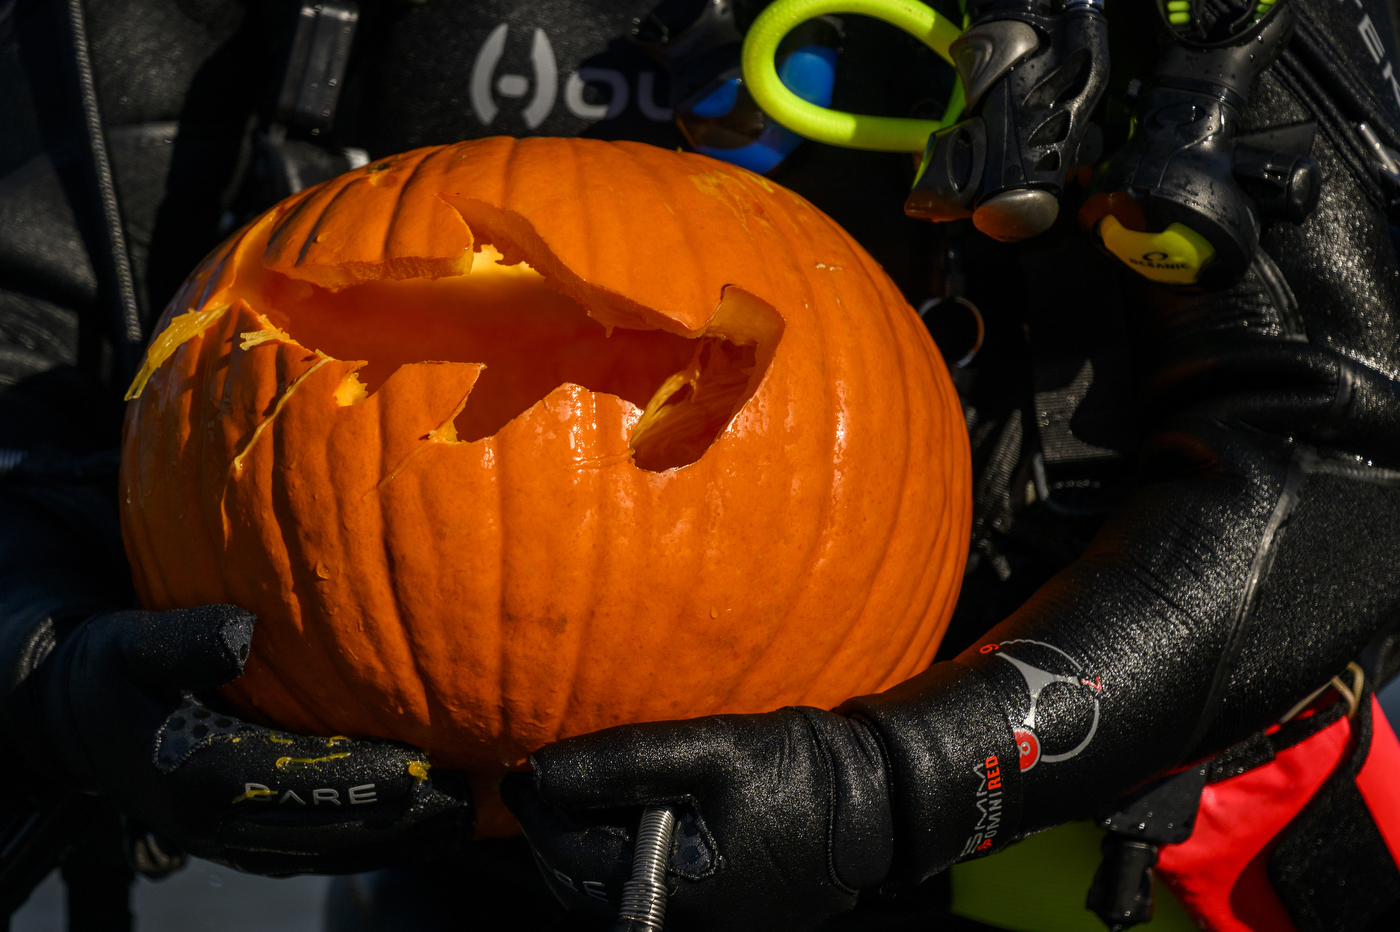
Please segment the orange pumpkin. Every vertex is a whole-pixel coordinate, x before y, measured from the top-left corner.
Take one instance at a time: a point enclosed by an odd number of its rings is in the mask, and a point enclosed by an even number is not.
[[[919,321],[884,272],[843,230],[797,195],[734,166],[635,143],[497,138],[411,152],[376,162],[286,200],[225,243],[194,273],[167,311],[130,395],[121,465],[123,533],[142,601],[155,610],[227,601],[260,616],[246,671],[224,693],[245,715],[305,733],[389,736],[427,749],[436,763],[474,774],[484,835],[513,831],[492,787],[542,743],[620,723],[834,703],[899,683],[928,665],[946,625],[962,574],[970,523],[969,456],[961,412],[942,360]]]

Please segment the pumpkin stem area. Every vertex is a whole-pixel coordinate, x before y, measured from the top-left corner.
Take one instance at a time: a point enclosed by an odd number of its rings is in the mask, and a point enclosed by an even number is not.
[[[485,366],[454,424],[458,440],[469,442],[491,436],[564,383],[629,400],[641,413],[630,439],[634,463],[655,472],[694,463],[709,448],[758,386],[782,330],[782,320],[772,308],[751,296],[728,289],[712,322],[694,338],[654,329],[605,328],[576,300],[550,286],[546,278],[524,262],[506,266],[495,249],[486,244],[475,254],[470,274],[433,279],[419,278],[366,282],[332,291],[261,268],[249,303],[270,322],[300,344],[339,359],[368,361],[357,373],[368,394],[376,391],[399,366],[426,361],[471,362]]]

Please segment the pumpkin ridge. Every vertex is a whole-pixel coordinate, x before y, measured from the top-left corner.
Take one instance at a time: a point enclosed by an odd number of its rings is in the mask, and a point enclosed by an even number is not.
[[[411,202],[408,194],[424,183],[425,170],[437,169],[439,161],[447,161],[452,153],[448,148],[442,148],[430,152],[416,163],[400,186],[401,196],[395,201],[389,222],[386,226],[382,253],[393,270],[391,278],[419,277],[426,278],[449,277],[470,273],[476,242],[475,233],[465,219],[457,215],[463,229],[452,232],[466,234],[462,252],[458,257],[415,257],[408,255],[390,255],[395,243],[403,234],[400,221]],[[440,193],[431,194],[428,203],[441,200]]]
[[[314,188],[280,219],[267,242],[262,261],[265,267],[296,280],[305,281],[333,291],[371,281],[449,277],[464,274],[470,261],[472,243],[469,230],[451,210],[434,211],[434,198],[421,190],[432,183],[425,180],[445,153],[427,147],[350,172]],[[428,226],[431,235],[419,235],[418,226]],[[290,259],[289,250],[296,250],[295,259]]]
[[[299,669],[288,669],[285,663],[274,667],[276,677],[303,708],[313,712],[311,718],[322,719],[316,733],[342,733],[341,729],[314,711],[323,704],[329,678],[333,677],[340,687],[329,691],[340,698],[341,708],[337,710],[341,716],[349,714],[364,724],[362,733],[375,737],[388,737],[394,734],[394,714],[386,705],[370,702],[360,683],[358,666],[353,656],[346,658],[346,650],[340,650],[334,628],[307,622],[308,609],[313,617],[319,600],[315,595],[315,583],[308,580],[308,573],[314,572],[304,557],[305,543],[299,539],[295,522],[290,519],[285,501],[275,491],[269,497],[275,516],[269,523],[277,532],[292,569],[285,579],[300,620],[299,641],[312,640],[321,648],[309,656],[315,660]],[[382,630],[392,632],[401,630],[402,618],[396,617],[393,623],[384,625]]]
[[[564,641],[563,645],[556,643],[553,656],[567,658],[566,662],[558,663],[555,673],[558,680],[568,687],[559,692],[560,699],[550,715],[544,717],[540,724],[543,733],[559,737],[571,736],[566,724],[575,708],[580,680],[579,671],[597,612],[598,596],[598,580],[603,578],[601,570],[609,555],[610,547],[594,546],[590,573],[582,574],[588,585],[579,603],[589,609],[570,618],[559,633],[559,639]],[[606,505],[607,488],[600,484],[596,491],[595,503],[600,500]],[[595,411],[599,408],[597,395],[591,392],[588,401]],[[507,768],[513,768],[513,762],[503,761]]]
[[[229,463],[230,478],[234,479],[242,473],[243,463],[246,457],[259,438],[278,416],[297,389],[322,366],[336,360],[316,350],[317,360],[308,370],[297,377],[278,398],[271,413],[264,417],[254,428],[248,441]]]
[[[885,680],[891,686],[924,668],[927,664],[919,664],[912,659],[925,653],[929,643],[936,643],[938,638],[922,622],[894,661],[891,674]],[[869,583],[872,590],[880,586],[882,575],[891,570],[889,563],[893,541],[907,531],[902,524],[909,509],[901,506],[889,527],[879,566]],[[926,567],[924,572],[916,574],[916,584],[910,587],[913,596],[910,600],[912,605],[919,605],[921,616],[925,621],[930,619],[932,589],[927,586],[929,572],[938,568]],[[910,444],[904,444],[904,470],[902,476],[900,502],[902,506],[908,504],[911,463]],[[869,623],[866,614],[878,609],[867,601],[858,624]],[[946,538],[941,534],[947,530],[940,528],[939,544],[945,544]]]
[[[418,687],[415,707],[426,711],[426,734],[431,735],[435,730],[435,719],[440,719],[442,705],[428,685],[431,681],[429,670],[425,666],[425,659],[416,648],[412,628],[407,622],[402,606],[413,602],[404,600],[404,595],[412,595],[402,591],[405,584],[394,570],[396,562],[393,549],[386,540],[381,547],[385,555],[388,582],[396,597],[389,600],[393,617],[385,626],[394,638],[400,642],[414,673],[413,681]],[[432,755],[438,748],[434,747],[432,741],[415,741]],[[388,532],[387,522],[380,520],[381,535]],[[326,649],[333,654],[335,644],[329,644]],[[392,728],[386,728],[386,732],[392,734]],[[404,717],[401,711],[398,717]]]
[[[745,677],[737,677],[725,697],[725,703],[732,702],[735,694],[753,687],[746,679],[755,671],[766,668],[775,651],[791,643],[792,627],[797,621],[796,614],[804,594],[800,587],[794,587],[782,611],[782,619],[763,651],[749,659]],[[820,514],[813,523],[822,530],[813,534],[797,578],[809,578],[820,561],[830,513],[836,472],[832,457],[822,461],[822,474],[826,490],[817,496],[822,502]],[[821,397],[824,423],[826,427],[823,445],[830,450],[831,444],[833,408],[830,385],[823,380]],[[827,350],[825,321],[819,316],[813,316],[812,323],[818,348],[817,357],[825,364]],[[804,306],[817,305],[817,296],[810,280],[801,277],[799,284]],[[780,248],[786,253],[790,266],[798,266],[803,262],[792,242],[785,237],[779,237]],[[799,228],[799,232],[810,252],[810,234]]]
[[[384,235],[379,254],[387,258],[391,242],[394,238],[395,229],[410,201],[405,195],[414,185],[415,180],[420,177],[423,169],[434,157],[443,154],[444,150],[436,150],[419,159],[411,168],[406,179],[398,186],[401,194],[394,202],[384,229]],[[469,226],[467,232],[469,241],[466,247],[468,257],[472,251],[475,238]],[[366,182],[372,183],[372,176],[366,176]]]
[[[274,515],[265,525],[275,530],[290,570],[282,579],[290,590],[298,621],[297,642],[314,641],[321,649],[300,654],[300,664],[268,663],[271,672],[291,697],[322,727],[318,730],[334,734],[345,730],[319,713],[326,693],[342,696],[341,702],[351,704],[358,712],[340,709],[338,715],[352,714],[361,724],[360,733],[381,737],[399,736],[410,741],[416,736],[404,734],[394,727],[404,720],[412,721],[416,710],[425,707],[424,688],[399,694],[395,699],[404,709],[398,710],[387,703],[371,704],[360,684],[361,670],[358,659],[350,648],[342,649],[333,626],[314,623],[320,599],[312,577],[314,562],[306,555],[307,543],[297,534],[298,524],[285,477],[269,489],[266,500]],[[305,417],[305,413],[290,406],[306,407],[320,397],[334,398],[334,387],[344,379],[333,372],[319,375],[309,370],[304,376],[325,383],[319,395],[300,394],[288,402],[287,415]],[[399,615],[394,623],[386,622],[377,630],[395,642],[391,648],[381,643],[385,656],[412,657],[411,646]],[[358,416],[381,431],[380,420],[369,416],[373,409],[335,404],[332,410],[342,415],[359,408]],[[328,444],[307,451],[326,472],[332,447]],[[280,461],[287,439],[279,434],[272,448],[260,447],[264,455]],[[398,603],[390,598],[378,602],[379,610],[398,611]],[[327,438],[346,424],[343,416],[325,429]],[[327,357],[314,368],[331,363],[352,367],[354,363]],[[344,501],[332,504],[333,511],[340,514]],[[270,660],[281,660],[277,652],[271,652]],[[340,685],[334,689],[327,685],[332,679]],[[374,521],[382,531],[383,520]],[[392,561],[392,554],[385,551],[386,559]]]
[[[903,435],[901,443],[891,445],[900,451],[903,460],[900,472],[899,494],[894,515],[887,525],[887,533],[875,571],[870,577],[863,611],[853,624],[853,628],[867,622],[866,614],[877,608],[870,604],[868,593],[878,588],[883,574],[893,571],[890,558],[893,541],[905,532],[904,524],[910,512],[911,472],[914,467],[913,449],[921,434],[929,429],[922,417],[934,412],[918,412],[911,403],[911,390],[914,384],[910,372],[909,341],[900,341],[893,356],[892,363],[905,390],[897,394],[904,406],[903,416],[895,419]],[[857,272],[848,272],[843,270],[842,274],[860,274],[874,290],[883,290],[881,281],[873,276],[869,265],[874,260],[861,250],[850,249],[848,258],[854,261]],[[894,316],[908,307],[901,294],[895,294],[893,300],[882,303],[878,311],[884,316],[890,332],[898,332],[901,323]],[[914,650],[923,651],[922,642],[926,640],[926,633],[921,625],[915,636],[911,638],[892,669],[903,673],[906,669],[905,662]],[[928,618],[928,610],[925,606],[922,617]],[[911,588],[916,595],[922,588]],[[922,584],[922,573],[917,580]],[[946,524],[939,531],[946,531]]]
[[[840,463],[843,459],[844,446],[841,438],[846,432],[841,424],[844,406],[829,398],[834,387],[827,383],[828,404],[827,409],[830,415],[830,435],[834,438],[831,444],[833,454],[828,472],[828,492],[822,497],[825,504],[821,518],[823,531],[818,546],[814,548],[807,572],[811,573],[816,565],[831,558],[829,551],[838,546],[838,540],[833,538],[831,520],[840,497],[838,490],[844,479]],[[849,612],[844,629],[840,636],[831,638],[829,650],[820,663],[812,662],[816,671],[829,670],[833,660],[845,649],[851,634],[860,624],[862,612],[878,571],[876,563],[877,571],[871,573],[864,587],[867,597],[854,600],[854,605],[861,607]],[[819,673],[811,678],[807,700],[811,701],[819,693],[822,678]],[[818,318],[817,327],[823,346],[822,360],[826,360],[827,322]],[[846,368],[856,368],[858,382],[863,382],[863,360],[847,360]],[[845,273],[839,268],[824,272],[826,276]],[[790,618],[798,614],[799,603],[792,606]],[[803,239],[810,245],[810,233],[802,231]],[[773,642],[785,641],[781,633]],[[838,295],[836,301],[839,307],[841,303]],[[893,533],[892,525],[887,532]]]
[[[341,185],[325,206],[320,211],[300,247],[296,258],[292,264],[293,268],[301,266],[305,261],[311,248],[314,244],[322,226],[337,201],[347,196],[353,184],[352,180]],[[304,209],[310,209],[310,205],[314,203],[313,199],[309,198],[303,203]]]
[[[293,195],[294,201],[284,209],[273,208],[272,220],[264,246],[262,261],[267,268],[274,268],[278,266],[303,213],[309,213],[323,197],[327,207],[345,194],[355,179],[351,176],[343,175],[319,185],[305,190],[300,197]],[[296,266],[304,260],[327,208],[322,208],[304,238],[291,265]]]

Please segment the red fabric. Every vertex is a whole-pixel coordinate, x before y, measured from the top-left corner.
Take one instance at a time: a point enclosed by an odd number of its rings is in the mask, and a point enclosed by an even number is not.
[[[1350,722],[1344,717],[1312,737],[1278,753],[1273,762],[1205,788],[1192,837],[1180,845],[1163,846],[1157,871],[1201,928],[1210,932],[1296,932],[1266,875],[1267,861],[1279,834],[1325,782],[1347,752],[1351,736]],[[1374,791],[1385,796],[1395,839],[1400,842],[1400,806],[1390,807],[1391,802],[1400,802],[1400,787],[1387,785]],[[1400,746],[1380,715],[1375,729],[1388,735],[1396,766],[1400,766]],[[1375,784],[1385,784],[1384,779],[1372,779]]]
[[[1371,700],[1374,721],[1372,743],[1369,755],[1356,780],[1357,785],[1394,860],[1400,865],[1400,743],[1374,695]]]

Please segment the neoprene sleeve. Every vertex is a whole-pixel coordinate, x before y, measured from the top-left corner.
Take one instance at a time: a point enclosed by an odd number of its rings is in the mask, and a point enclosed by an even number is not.
[[[1390,195],[1354,146],[1354,122],[1393,114],[1379,64],[1361,50],[1350,11],[1335,4],[1301,4],[1300,41],[1256,84],[1246,120],[1251,130],[1316,119],[1320,128],[1313,152],[1326,178],[1320,208],[1303,225],[1275,224],[1262,235],[1266,258],[1228,292],[1180,295],[1135,279],[1124,285],[1151,429],[1138,458],[1138,485],[1076,560],[964,653],[883,694],[854,700],[843,708],[876,726],[890,760],[896,831],[896,878],[915,881],[1053,824],[1083,816],[1157,774],[1219,750],[1270,723],[1343,668],[1400,608],[1400,365],[1400,273],[1384,210]],[[1369,92],[1364,100],[1323,97],[1320,86],[1348,82]],[[1320,47],[1346,68],[1342,75],[1315,67]]]

